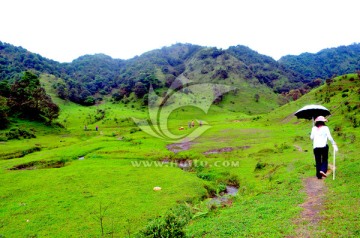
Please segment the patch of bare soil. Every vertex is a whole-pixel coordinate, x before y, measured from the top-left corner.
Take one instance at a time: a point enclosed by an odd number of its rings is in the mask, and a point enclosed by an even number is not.
[[[175,153],[177,153],[183,151],[189,150],[191,146],[194,143],[187,141],[186,141],[179,143],[175,143],[167,145],[167,149]]]
[[[230,147],[224,147],[224,148],[209,150],[203,153],[203,154],[207,155],[208,154],[214,154],[226,152],[230,152],[234,150],[234,148]]]
[[[315,177],[311,177],[303,180],[304,188],[307,195],[307,198],[304,203],[300,205],[303,209],[301,216],[296,222],[298,226],[294,237],[298,237],[305,238],[312,237],[312,231],[317,227],[319,222],[321,219],[320,213],[323,209],[324,199],[326,192],[326,186],[323,179],[318,179]]]
[[[295,116],[294,114],[291,114],[282,119],[281,123],[287,123],[291,121]]]
[[[298,150],[296,151],[302,152],[303,152],[303,151],[302,147],[298,146],[299,145],[294,145],[294,147]]]
[[[239,146],[234,148],[232,147],[223,147],[225,148],[214,149],[203,152],[203,154],[207,155],[210,154],[216,154],[220,153],[229,152],[233,151],[235,149],[239,149],[243,150],[248,149],[251,147],[249,146],[245,145],[247,146]]]

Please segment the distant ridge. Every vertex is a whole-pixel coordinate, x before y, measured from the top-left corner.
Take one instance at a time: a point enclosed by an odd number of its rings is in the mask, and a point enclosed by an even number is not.
[[[305,91],[313,85],[312,81],[317,78],[325,79],[339,74],[352,73],[360,69],[360,45],[356,44],[323,50],[315,54],[304,53],[298,56],[286,56],[277,61],[270,57],[261,54],[245,46],[240,45],[232,46],[225,50],[214,47],[207,47],[196,45],[180,43],[143,53],[143,54],[127,60],[115,59],[104,54],[85,55],[78,58],[69,63],[60,63],[30,52],[21,47],[16,47],[7,43],[0,42],[0,80],[14,80],[22,72],[26,70],[32,70],[40,74],[44,73],[53,75],[59,80],[53,81],[53,86],[57,91],[59,97],[78,103],[88,105],[102,99],[106,95],[111,95],[116,102],[129,97],[133,100],[142,100],[146,103],[147,92],[151,84],[158,91],[164,91],[175,81],[178,76],[182,75],[196,82],[209,82],[226,84],[239,87],[245,92],[255,92],[254,88],[259,87],[267,88],[274,93],[278,94],[301,88]],[[235,101],[242,101],[240,97]]]
[[[355,43],[348,46],[341,46],[333,48],[324,49],[315,54],[309,53],[304,53],[297,56],[290,55],[280,58],[278,62],[284,65],[307,78],[312,79],[320,78],[325,79],[333,77],[335,75],[342,75],[355,72],[360,69],[360,43]]]

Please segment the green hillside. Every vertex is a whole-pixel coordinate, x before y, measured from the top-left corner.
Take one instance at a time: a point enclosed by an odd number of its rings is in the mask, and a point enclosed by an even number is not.
[[[128,60],[114,59],[104,54],[86,55],[80,57],[69,63],[59,63],[10,44],[0,42],[0,81],[6,81],[13,82],[20,79],[22,72],[28,70],[33,71],[37,74],[50,74],[55,76],[52,86],[60,98],[84,105],[93,105],[99,103],[106,97],[111,96],[113,100],[123,102],[136,101],[145,105],[148,100],[148,93],[151,85],[158,94],[163,94],[172,85],[177,85],[180,77],[185,77],[194,82],[206,82],[219,83],[236,87],[240,93],[235,97],[223,97],[226,105],[232,102],[231,110],[249,113],[258,113],[269,112],[283,102],[284,95],[288,94],[287,98],[297,98],[307,92],[312,88],[318,86],[321,81],[317,78],[325,79],[330,78],[335,74],[355,73],[359,62],[357,56],[358,48],[357,44],[330,49],[326,49],[316,54],[304,54],[297,56],[287,56],[277,61],[267,56],[261,54],[245,46],[232,46],[227,49],[221,49],[180,43],[147,52]],[[259,103],[253,104],[253,99]],[[259,96],[263,99],[259,101]]]
[[[0,80],[7,80],[12,82],[20,78],[23,71],[31,70],[38,74],[44,73],[54,75],[57,79],[52,83],[59,97],[84,105],[93,105],[100,102],[106,96],[112,96],[115,101],[127,101],[129,97],[140,102],[147,102],[150,85],[159,93],[163,93],[175,82],[179,76],[184,76],[196,82],[214,82],[234,86],[240,85],[245,92],[250,87],[258,87],[264,89],[264,98],[275,97],[272,91],[278,94],[294,89],[306,86],[310,81],[294,71],[278,63],[270,57],[260,54],[244,46],[234,46],[226,50],[189,44],[178,44],[150,51],[128,60],[115,59],[102,54],[88,55],[82,56],[70,63],[59,63],[32,53],[20,47],[15,47],[10,44],[0,42]],[[274,105],[260,105],[261,111],[267,112],[278,105],[276,99]],[[249,96],[253,97],[254,93],[250,92],[245,95],[243,100],[237,100],[236,103],[247,101]],[[246,110],[252,113],[257,113],[251,105]]]
[[[358,173],[360,165],[356,157],[359,148],[358,115],[360,80],[357,73],[336,78],[295,101],[282,106],[267,114],[251,116],[233,111],[228,103],[212,106],[207,114],[193,107],[184,106],[173,111],[166,125],[171,134],[186,135],[200,129],[198,121],[204,121],[210,128],[192,141],[174,145],[169,142],[151,136],[138,129],[131,118],[147,118],[147,109],[125,104],[112,104],[106,97],[100,105],[87,107],[57,98],[52,83],[54,76],[41,76],[41,84],[61,108],[58,120],[64,128],[14,118],[11,128],[1,132],[0,153],[0,197],[0,236],[5,237],[36,237],[93,236],[124,237],[145,236],[158,237],[164,235],[186,237],[307,237],[355,237],[360,234],[358,222],[359,180]],[[305,104],[321,103],[332,111],[328,124],[338,145],[336,180],[332,180],[331,176],[323,181],[326,191],[317,222],[302,219],[302,204],[308,199],[304,187],[304,181],[315,176],[311,142],[308,137],[311,127],[310,121],[296,119],[292,114]],[[6,139],[5,134],[15,128],[32,132],[37,138],[25,139]],[[239,189],[235,197],[225,198],[220,202],[213,198],[221,196],[229,184]],[[192,166],[182,170],[176,164],[180,162],[192,161]],[[229,78],[236,83],[246,83],[230,74]],[[195,128],[188,128],[187,123],[195,119]],[[167,148],[181,150],[175,154]],[[227,64],[231,66],[233,62],[230,56]],[[196,71],[183,72],[196,75]],[[156,186],[161,187],[160,191],[153,190]]]
[[[335,76],[351,73],[355,72],[360,69],[360,43],[355,43],[348,46],[341,46],[334,48],[324,49],[314,54],[308,53],[304,53],[297,56],[290,55],[282,57],[278,62],[283,65],[284,65],[308,79],[311,80],[318,78],[325,79],[331,78]]]

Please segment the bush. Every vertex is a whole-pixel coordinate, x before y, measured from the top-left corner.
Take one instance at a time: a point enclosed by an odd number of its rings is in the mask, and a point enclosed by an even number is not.
[[[53,125],[54,127],[65,128],[65,126],[59,122],[54,122]]]
[[[0,141],[3,142],[8,140],[8,139],[4,134],[0,134]]]
[[[209,184],[204,185],[205,190],[206,188],[207,193],[207,197],[215,197],[217,193],[217,188],[213,183],[209,183]]]
[[[136,133],[137,132],[142,130],[139,128],[131,128],[130,130],[130,134]]]
[[[342,126],[340,125],[335,125],[333,130],[336,132],[340,132],[342,130]]]
[[[264,169],[267,165],[267,163],[264,163],[259,161],[256,165],[255,167],[255,171],[258,171]]]
[[[276,143],[275,146],[276,150],[277,149],[279,153],[282,153],[284,150],[289,149],[292,147],[285,143],[282,143],[279,147]]]
[[[219,194],[226,191],[227,185],[223,183],[220,183],[217,185],[216,194]]]
[[[192,214],[189,207],[182,205],[178,205],[178,206],[166,213],[164,217],[159,217],[153,220],[141,231],[139,233],[137,237],[177,237],[181,238],[182,237],[186,237],[184,229],[185,225],[191,220]]]
[[[227,178],[227,184],[232,186],[239,187],[240,183],[239,184],[239,179],[237,175],[229,175]]]
[[[10,131],[5,134],[8,140],[15,139],[20,139],[22,138],[27,139],[36,138],[35,134],[26,130],[25,130],[18,128],[12,128]]]
[[[199,178],[207,181],[211,181],[215,180],[215,176],[216,177],[213,173],[205,171],[200,171],[202,172],[197,172],[197,177],[199,177]]]

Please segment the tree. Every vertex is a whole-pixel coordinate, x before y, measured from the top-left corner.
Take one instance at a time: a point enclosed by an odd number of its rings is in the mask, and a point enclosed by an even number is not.
[[[46,121],[46,124],[51,124],[54,119],[58,118],[60,109],[55,103],[53,103],[50,97],[51,96],[46,95],[47,100],[41,101],[40,106],[40,108],[42,108],[40,116]]]
[[[4,97],[0,96],[0,129],[5,129],[7,126],[9,122],[8,117],[9,107],[7,105],[7,99]]]
[[[10,93],[10,86],[7,80],[4,80],[0,81],[0,96],[7,97],[9,97]]]
[[[39,100],[38,96],[42,94],[42,89],[44,89],[40,87],[40,82],[36,74],[26,71],[21,79],[17,81],[12,85],[9,99],[8,103],[13,113],[19,113],[19,116],[25,118],[34,119],[38,116],[40,111],[39,108]]]
[[[95,98],[92,96],[87,96],[83,103],[85,105],[90,106],[95,104]]]
[[[71,88],[71,90],[69,92],[69,99],[74,102],[78,103],[79,101],[79,94],[77,89],[75,88]]]
[[[59,109],[57,105],[52,102],[51,97],[46,94],[45,89],[41,87],[40,82],[38,76],[33,73],[29,71],[26,71],[21,79],[17,81],[12,85],[9,99],[8,104],[12,113],[19,116],[19,117],[36,120],[44,120],[48,123],[51,123],[53,119],[58,117]]]
[[[58,82],[57,88],[57,92],[58,96],[62,99],[64,99],[68,98],[69,94],[66,84],[63,82],[59,83]]]
[[[144,84],[142,82],[138,82],[135,84],[134,91],[135,95],[139,98],[142,98],[147,92],[147,91]]]
[[[115,101],[119,101],[123,98],[121,98],[119,93],[117,92],[112,95],[112,99]]]

